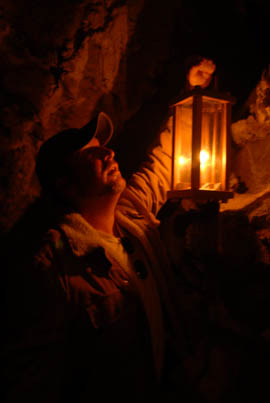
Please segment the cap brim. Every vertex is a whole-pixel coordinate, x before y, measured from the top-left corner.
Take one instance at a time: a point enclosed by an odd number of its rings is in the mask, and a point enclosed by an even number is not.
[[[88,123],[80,129],[80,133],[82,136],[88,140],[85,145],[95,137],[96,138],[97,138],[102,146],[106,145],[110,140],[113,134],[114,129],[113,128],[113,124],[111,120],[108,115],[104,112],[100,112],[95,119],[93,119]],[[93,135],[90,134],[93,133],[93,124],[96,126],[95,130]]]

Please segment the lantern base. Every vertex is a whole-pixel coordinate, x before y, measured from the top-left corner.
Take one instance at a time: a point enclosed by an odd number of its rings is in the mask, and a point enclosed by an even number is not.
[[[211,190],[195,189],[187,189],[185,190],[172,190],[167,192],[167,199],[187,198],[195,200],[217,201],[222,201],[223,203],[227,202],[228,199],[233,198],[233,192],[225,191],[215,191]]]

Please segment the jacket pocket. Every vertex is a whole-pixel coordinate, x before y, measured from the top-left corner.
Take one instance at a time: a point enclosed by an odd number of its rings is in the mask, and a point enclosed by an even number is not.
[[[108,294],[95,296],[94,301],[89,305],[86,308],[88,315],[93,326],[97,329],[101,329],[106,327],[112,324],[117,321],[123,316],[124,312],[124,307],[123,296],[120,290],[116,290],[115,292]]]

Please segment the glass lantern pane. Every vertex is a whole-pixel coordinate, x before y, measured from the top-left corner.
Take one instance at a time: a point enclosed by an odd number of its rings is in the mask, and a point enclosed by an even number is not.
[[[192,114],[193,96],[176,105],[175,113],[175,122],[174,165],[174,181],[173,186],[175,190],[187,189],[191,188],[191,184],[192,142]]]
[[[201,138],[200,161],[200,189],[213,190],[225,190],[226,166],[226,102],[219,100],[206,97],[203,97],[202,104],[202,117]]]

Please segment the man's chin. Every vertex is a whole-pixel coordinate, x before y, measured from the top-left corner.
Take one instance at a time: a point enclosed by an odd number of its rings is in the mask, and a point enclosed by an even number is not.
[[[113,181],[108,184],[107,189],[111,194],[116,194],[114,195],[120,194],[123,192],[126,187],[126,181],[122,176],[115,180]]]

